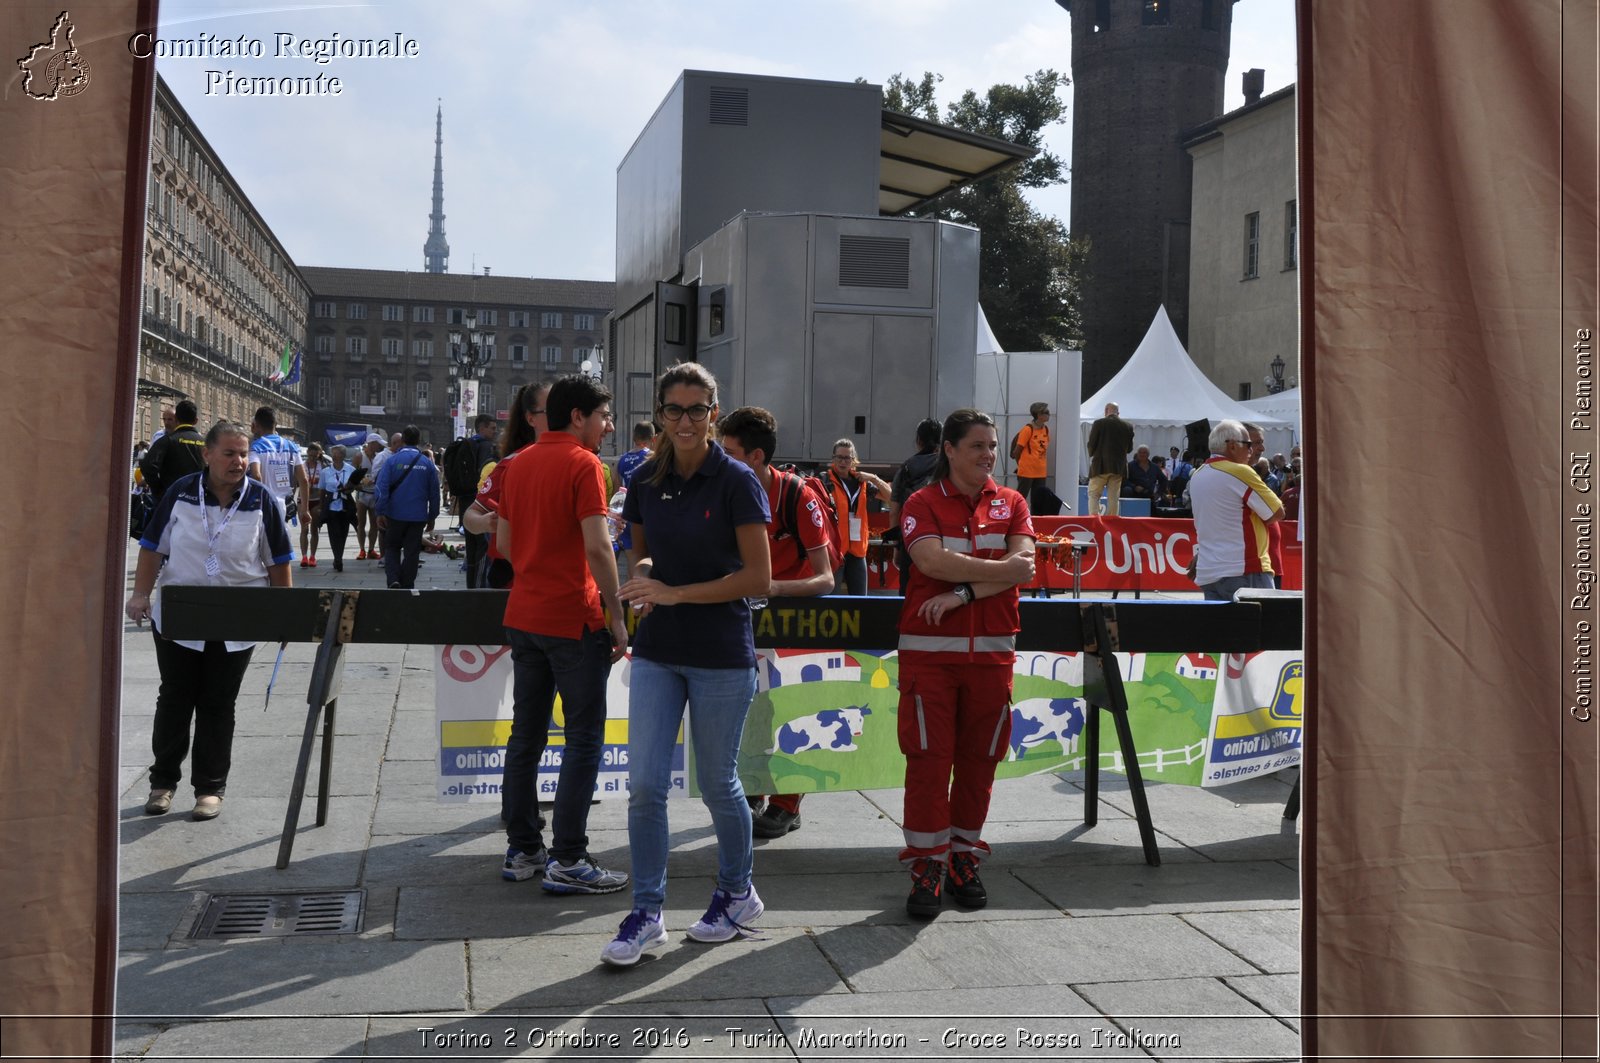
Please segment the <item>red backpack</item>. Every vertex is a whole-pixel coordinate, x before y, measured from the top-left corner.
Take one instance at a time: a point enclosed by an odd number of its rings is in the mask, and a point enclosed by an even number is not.
[[[779,478],[778,524],[781,530],[792,537],[802,557],[808,554],[798,533],[798,508],[804,485],[812,487],[814,498],[806,503],[808,508],[819,506],[826,536],[825,540],[831,572],[837,572],[842,565],[844,556],[839,530],[837,513],[830,493],[817,476],[803,477],[798,474],[774,469],[774,475]]]

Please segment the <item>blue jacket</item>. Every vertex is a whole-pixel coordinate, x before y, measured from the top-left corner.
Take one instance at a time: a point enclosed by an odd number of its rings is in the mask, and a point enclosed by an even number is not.
[[[405,447],[385,461],[379,473],[375,496],[377,514],[394,520],[424,522],[434,519],[438,515],[440,507],[440,480],[437,466],[413,447]],[[406,472],[415,462],[415,467]]]

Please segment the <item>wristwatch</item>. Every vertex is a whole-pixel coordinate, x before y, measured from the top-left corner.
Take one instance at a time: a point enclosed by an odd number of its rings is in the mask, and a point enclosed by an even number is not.
[[[962,583],[955,586],[952,592],[965,604],[970,604],[975,598],[974,592],[970,584],[966,583]]]

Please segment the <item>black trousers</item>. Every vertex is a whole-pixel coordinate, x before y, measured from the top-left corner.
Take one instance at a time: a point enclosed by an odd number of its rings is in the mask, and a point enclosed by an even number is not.
[[[350,526],[350,515],[347,510],[331,511],[325,511],[325,523],[334,559],[342,565],[343,556]]]
[[[389,518],[383,544],[385,570],[389,585],[409,589],[413,589],[419,564],[422,537],[426,521],[402,521]]]
[[[468,532],[464,534],[465,544],[465,556],[467,564],[467,585],[469,589],[485,586],[480,579],[488,543],[488,534],[476,534]]]
[[[154,718],[152,743],[155,760],[150,770],[151,788],[175,790],[182,777],[182,763],[190,751],[190,727],[193,722],[192,782],[197,796],[224,793],[231,764],[231,745],[234,729],[236,697],[254,650],[228,652],[223,642],[205,642],[203,651],[194,651],[155,633],[155,649],[161,679]]]
[[[836,575],[834,594],[866,595],[868,591],[866,558],[846,553],[843,563]]]

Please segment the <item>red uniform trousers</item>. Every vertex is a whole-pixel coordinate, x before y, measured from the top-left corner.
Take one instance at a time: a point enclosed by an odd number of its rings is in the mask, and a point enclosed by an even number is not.
[[[1014,664],[1007,662],[919,662],[914,655],[900,654],[898,729],[900,747],[906,758],[906,771],[902,861],[908,865],[923,857],[945,863],[950,852],[970,852],[981,861],[991,849],[980,837],[988,812],[996,766],[1008,753],[1011,722],[1010,706]]]

